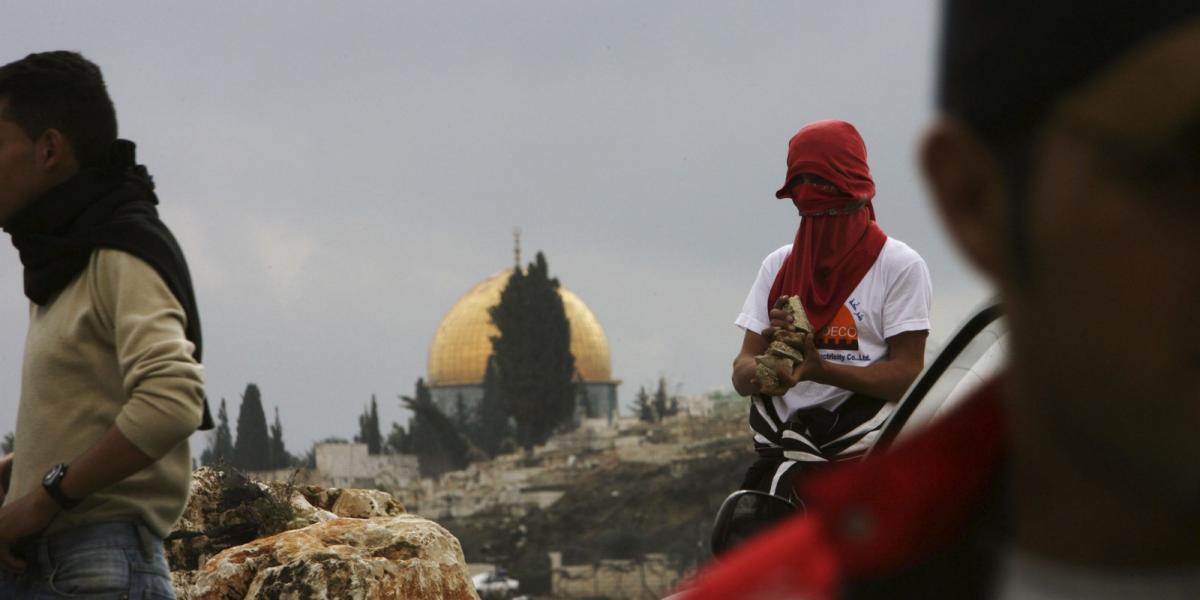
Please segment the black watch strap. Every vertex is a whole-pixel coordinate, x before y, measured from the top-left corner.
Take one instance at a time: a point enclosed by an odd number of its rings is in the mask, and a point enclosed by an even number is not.
[[[61,463],[51,468],[43,478],[42,485],[49,495],[65,510],[70,510],[80,503],[83,499],[73,499],[66,496],[61,489],[61,484],[67,473],[68,465]]]

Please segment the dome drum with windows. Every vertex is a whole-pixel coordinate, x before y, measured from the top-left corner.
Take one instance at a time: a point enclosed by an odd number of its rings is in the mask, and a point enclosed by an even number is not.
[[[489,277],[472,288],[451,308],[438,327],[429,352],[428,369],[428,382],[433,400],[446,415],[457,415],[460,409],[475,413],[482,399],[484,378],[488,359],[492,352],[491,338],[499,333],[490,318],[489,309],[497,304],[511,274],[512,269],[506,269]],[[558,289],[570,328],[570,350],[575,360],[577,378],[582,380],[590,414],[612,420],[617,416],[617,386],[620,382],[612,378],[610,356],[607,338],[596,317],[577,295],[560,285]]]

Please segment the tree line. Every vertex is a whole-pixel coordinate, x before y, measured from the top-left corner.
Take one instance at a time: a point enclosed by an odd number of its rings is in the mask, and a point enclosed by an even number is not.
[[[412,413],[406,427],[394,422],[385,436],[379,419],[378,401],[374,395],[358,417],[358,432],[353,441],[365,444],[370,454],[412,454],[418,457],[422,477],[435,477],[447,471],[465,468],[468,464],[522,448],[530,450],[553,435],[575,427],[577,414],[593,417],[583,378],[579,375],[570,348],[570,328],[556,278],[551,277],[545,255],[540,252],[526,268],[514,268],[497,303],[488,313],[499,334],[491,337],[492,353],[487,360],[481,400],[470,407],[461,396],[452,410],[443,411],[435,402],[425,379],[417,379],[412,395],[399,395],[400,405]],[[276,407],[274,426],[267,427],[258,386],[248,384],[239,413],[236,440],[230,433],[224,398],[219,409],[216,428],[201,459],[203,464],[222,462],[242,469],[257,470],[281,468],[302,462],[315,466],[314,449],[301,462],[287,453],[283,445],[282,427]],[[668,393],[665,378],[660,378],[655,394],[639,389],[634,409],[642,421],[657,422],[679,411],[677,399]],[[343,441],[336,437],[324,441]]]
[[[644,386],[640,387],[635,399],[633,408],[640,421],[650,423],[657,423],[668,417],[678,414],[679,410],[678,397],[668,394],[666,379],[660,376],[657,389],[652,397],[646,390]]]
[[[291,467],[299,462],[286,450],[278,407],[275,407],[274,423],[268,427],[262,401],[261,392],[256,384],[250,382],[244,391],[239,411],[235,438],[230,429],[226,400],[222,398],[218,410],[216,427],[210,435],[208,447],[201,454],[200,461],[202,465],[229,466],[243,470],[261,471]]]

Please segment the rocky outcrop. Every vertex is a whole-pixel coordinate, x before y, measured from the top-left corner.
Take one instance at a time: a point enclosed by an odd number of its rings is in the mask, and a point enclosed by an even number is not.
[[[356,489],[322,488],[315,486],[305,486],[297,492],[311,505],[339,517],[364,518],[395,516],[405,512],[405,507],[392,495],[379,490]]]
[[[382,599],[418,598],[477,599],[466,569],[462,550],[456,538],[436,523],[411,515],[366,519],[340,518],[279,534],[226,550],[211,558],[198,573],[189,595],[194,600],[222,600],[266,598],[340,599],[345,598]]]
[[[403,505],[389,494],[376,490],[327,488],[259,483],[233,473],[204,467],[193,474],[192,493],[184,513],[165,543],[176,593],[181,600],[206,600],[242,598],[475,598],[459,541],[433,521],[405,514]]]

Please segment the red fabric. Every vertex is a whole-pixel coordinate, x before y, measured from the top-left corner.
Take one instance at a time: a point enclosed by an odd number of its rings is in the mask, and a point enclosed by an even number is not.
[[[837,558],[820,521],[812,519],[794,519],[756,539],[700,573],[697,579],[685,584],[683,600],[730,600],[734,599],[755,600],[819,600],[833,597],[840,577]]]
[[[894,571],[916,563],[945,544],[964,526],[999,464],[1004,448],[1004,420],[1001,406],[1002,384],[996,379],[979,390],[959,408],[911,440],[878,457],[828,470],[803,485],[800,496],[806,499],[807,513],[783,524],[708,566],[685,589],[685,600],[756,600],[770,598],[835,599],[838,590],[846,581]]]
[[[865,514],[873,533],[864,536],[846,535],[836,536],[832,540],[845,572],[852,574],[867,574],[898,569],[948,542],[965,522],[991,479],[1003,453],[1004,441],[1004,419],[1001,405],[1002,382],[997,379],[988,383],[956,410],[932,426],[930,430],[875,460],[861,461],[846,469],[830,471],[826,477],[815,478],[802,488],[798,497],[809,498],[808,507],[828,522],[845,525]]]
[[[827,326],[879,256],[887,237],[876,223],[871,203],[875,189],[869,170],[865,145],[857,130],[850,123],[829,120],[813,123],[802,128],[789,142],[787,178],[784,186],[775,194],[779,198],[791,198],[802,216],[792,249],[774,281],[768,301],[771,308],[780,295],[798,295],[817,333]],[[796,183],[796,177],[802,174],[816,175],[834,184],[833,190],[811,183]],[[852,210],[856,204],[862,204],[864,208]],[[822,214],[847,210],[838,214]]]

